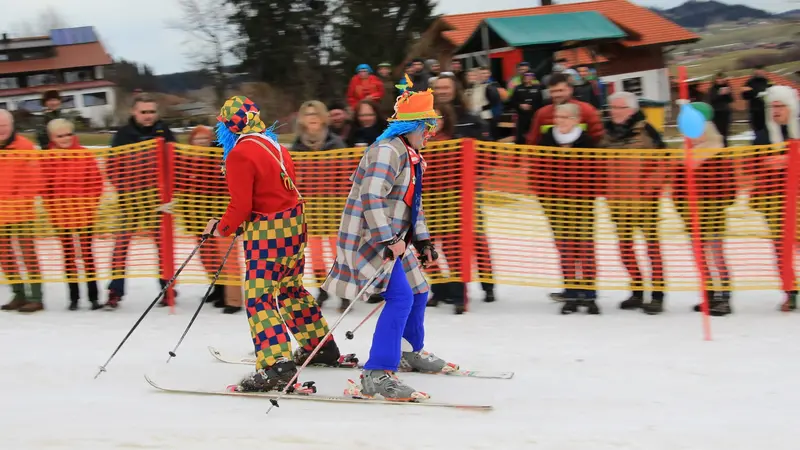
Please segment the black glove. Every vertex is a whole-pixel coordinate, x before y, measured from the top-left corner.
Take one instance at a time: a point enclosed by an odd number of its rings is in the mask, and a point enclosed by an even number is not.
[[[388,247],[397,243],[401,240],[400,236],[396,235],[391,239],[387,241],[380,242],[386,246],[385,255],[385,259],[390,260],[396,259],[393,253]]]
[[[419,260],[422,266],[425,267],[429,264],[437,260],[439,256],[431,240],[422,240],[413,242],[414,247],[416,248],[419,254]],[[426,251],[426,250],[430,250],[430,259]]]

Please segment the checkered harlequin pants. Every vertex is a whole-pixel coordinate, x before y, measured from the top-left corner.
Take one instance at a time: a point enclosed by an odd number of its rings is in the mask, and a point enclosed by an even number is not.
[[[304,258],[307,236],[307,229],[302,203],[290,209],[272,214],[253,214],[244,234],[244,243],[246,275],[245,286],[247,315],[256,354],[256,370],[271,366],[280,358],[292,359],[290,338],[286,326],[301,346],[310,352],[314,349],[329,330],[327,323],[314,299],[303,286]]]

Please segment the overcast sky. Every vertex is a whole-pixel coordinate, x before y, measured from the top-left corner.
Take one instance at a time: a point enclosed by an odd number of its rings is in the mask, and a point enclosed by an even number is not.
[[[0,0],[0,30],[16,35],[25,29],[23,23],[35,24],[41,15],[48,7],[57,10],[69,26],[94,26],[107,49],[113,56],[146,63],[154,68],[156,74],[161,74],[189,70],[193,68],[181,48],[184,37],[181,33],[165,27],[166,22],[180,18],[180,12],[176,0]],[[486,9],[486,0],[439,0],[438,13],[447,14],[478,12]],[[781,12],[800,7],[800,0],[760,0],[749,5],[774,12]],[[491,9],[508,9],[539,5],[539,0],[491,0]],[[639,0],[634,2],[645,6],[674,7],[685,0]],[[558,4],[572,0],[557,0]]]

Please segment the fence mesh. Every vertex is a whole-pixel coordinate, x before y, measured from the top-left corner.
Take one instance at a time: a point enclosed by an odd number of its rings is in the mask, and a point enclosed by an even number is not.
[[[422,153],[428,163],[423,202],[430,230],[442,259],[427,272],[431,282],[467,280],[506,284],[585,289],[697,290],[701,273],[710,287],[738,289],[795,289],[794,257],[800,152],[796,145],[790,153],[786,145],[693,150],[690,159],[683,150],[562,149],[458,140],[432,143]],[[6,151],[0,156],[0,260],[4,283],[81,281],[145,277],[168,279],[195,247],[208,220],[223,215],[230,198],[220,169],[221,149],[149,142],[111,149]],[[328,151],[293,153],[299,190],[307,202],[309,233],[306,279],[310,287],[321,284],[334,258],[335,238],[354,171],[364,148]],[[210,240],[182,273],[180,283],[207,283],[220,264],[232,238]],[[236,286],[242,280],[241,247],[236,244],[219,283]],[[696,211],[699,226],[693,229],[691,211]]]

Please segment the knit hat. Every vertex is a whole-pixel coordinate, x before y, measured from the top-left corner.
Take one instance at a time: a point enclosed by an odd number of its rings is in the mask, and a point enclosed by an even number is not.
[[[766,124],[771,143],[778,143],[784,141],[780,126],[772,118],[772,102],[779,102],[785,105],[789,111],[789,121],[787,125],[789,138],[792,139],[800,139],[800,119],[797,118],[800,111],[800,98],[797,91],[791,87],[787,86],[771,86],[765,91],[766,115]]]
[[[264,133],[268,128],[260,116],[260,110],[254,102],[245,96],[234,96],[227,100],[221,109],[217,120],[225,126],[230,131],[235,134]]]
[[[442,117],[437,115],[434,109],[434,100],[433,91],[430,89],[420,92],[415,92],[410,90],[413,86],[411,79],[406,75],[406,85],[396,85],[397,88],[403,90],[402,94],[398,97],[394,109],[395,113],[388,121],[392,122],[424,120],[431,119],[438,119]]]
[[[359,64],[356,69],[356,73],[360,72],[363,70],[365,70],[371,73],[373,72],[372,68],[367,64]]]
[[[387,67],[387,68],[391,68],[393,66],[388,62],[383,62],[378,65],[378,68]]]

